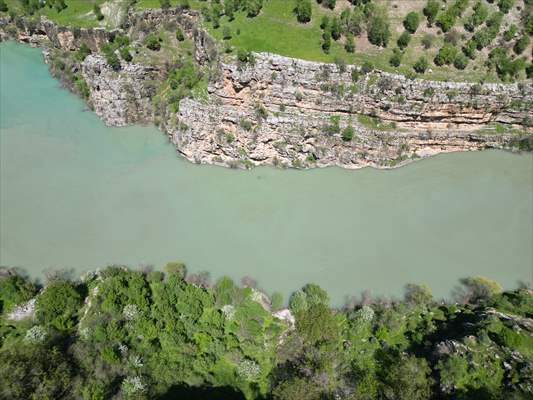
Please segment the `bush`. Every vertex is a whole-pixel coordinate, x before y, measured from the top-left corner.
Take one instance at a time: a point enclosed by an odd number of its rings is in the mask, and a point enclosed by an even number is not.
[[[90,49],[87,45],[86,43],[82,43],[76,54],[76,59],[81,62],[84,61],[87,56],[91,54],[91,50]]]
[[[336,17],[332,19],[330,27],[331,33],[332,38],[336,41],[340,38],[342,32],[341,31],[341,27],[338,18],[337,19]]]
[[[514,5],[515,1],[516,0],[500,0],[498,4],[500,11],[506,14],[511,10]]]
[[[82,304],[82,300],[80,295],[71,283],[63,281],[57,281],[50,283],[37,298],[36,303],[36,317],[39,322],[44,325],[50,325],[59,330],[68,330],[73,328],[77,321],[77,313]]]
[[[482,3],[483,2],[479,1],[474,5],[473,9],[474,13],[470,17],[465,24],[465,29],[472,32],[475,28],[483,23],[487,19],[489,10],[488,10],[487,6]]]
[[[361,72],[364,74],[367,74],[373,71],[374,69],[374,65],[369,61],[365,61],[362,66],[361,68]]]
[[[427,58],[424,56],[423,56],[419,58],[413,66],[413,69],[418,73],[425,73],[429,66],[429,64]]]
[[[306,23],[310,21],[312,16],[312,6],[310,0],[297,0],[296,9],[295,7],[295,12],[298,22],[302,23]]]
[[[463,54],[465,54],[468,58],[472,59],[476,59],[477,43],[473,40],[469,40],[462,48]]]
[[[93,11],[95,15],[97,20],[100,21],[104,19],[104,15],[103,15],[99,6],[95,3],[93,7]]]
[[[483,277],[470,277],[459,280],[463,286],[463,290],[460,294],[463,300],[471,302],[479,302],[477,301],[488,299],[493,296],[501,293],[503,290],[500,284],[493,280]]]
[[[432,47],[433,41],[433,36],[430,34],[425,34],[423,37],[421,42],[423,46],[426,50]]]
[[[155,51],[159,51],[161,48],[161,39],[158,34],[153,33],[149,33],[144,40],[144,43],[148,49]]]
[[[409,44],[411,40],[411,36],[409,32],[405,31],[399,36],[399,37],[397,40],[397,44],[400,49],[404,50]]]
[[[389,23],[387,19],[383,16],[377,15],[373,16],[369,22],[368,31],[368,40],[373,44],[377,46],[386,47],[391,35]]]
[[[178,28],[176,31],[176,39],[180,42],[184,41],[185,39],[184,33],[183,32],[181,28]]]
[[[455,25],[456,21],[456,16],[449,12],[450,11],[445,11],[447,12],[443,12],[438,18],[437,21],[437,25],[441,28],[443,32],[447,32]]]
[[[416,12],[412,12],[408,13],[403,22],[405,29],[411,33],[415,33],[420,23],[420,15]]]
[[[17,275],[0,278],[0,314],[11,311],[13,307],[29,300],[36,294],[36,287],[29,281]]]
[[[331,34],[329,30],[326,30],[323,34],[322,36],[323,38],[322,48],[325,53],[328,54],[330,50],[331,46]]]
[[[426,5],[423,10],[424,15],[426,16],[428,23],[430,26],[434,23],[441,6],[440,2],[437,0],[428,0],[428,1]]]
[[[434,60],[435,64],[439,66],[445,65],[449,65],[454,62],[455,59],[457,55],[457,50],[455,47],[448,44],[445,44],[439,51]]]
[[[515,45],[513,46],[513,50],[515,54],[520,55],[526,49],[530,42],[529,36],[525,35],[523,35],[520,39],[516,41]]]
[[[126,47],[121,47],[119,51],[122,59],[127,62],[131,62],[133,59],[132,55],[131,55],[129,47],[125,46]]]
[[[8,7],[6,3],[5,4],[5,0],[0,0],[0,12],[8,12]]]
[[[160,7],[164,9],[167,9],[171,7],[171,5],[170,0],[159,0],[160,4]]]
[[[395,48],[391,57],[389,60],[389,64],[394,67],[399,67],[401,63],[403,57],[403,53],[397,48]]]
[[[347,126],[342,132],[342,140],[346,142],[348,142],[352,140],[354,136],[354,130],[352,126]]]
[[[518,32],[518,28],[517,25],[513,24],[512,23],[506,31],[505,31],[503,36],[506,41],[509,41],[513,39],[517,33]]]
[[[454,61],[454,66],[458,69],[462,70],[466,68],[469,62],[469,59],[463,54],[459,53],[456,57]]]
[[[232,37],[231,31],[230,27],[226,26],[223,29],[223,40],[230,40]]]
[[[345,46],[345,50],[349,53],[354,53],[355,51],[355,45],[354,38],[352,34],[348,34],[350,35],[347,35]]]
[[[255,60],[254,59],[253,55],[251,52],[241,49],[239,49],[237,55],[238,60],[242,63],[253,64]]]

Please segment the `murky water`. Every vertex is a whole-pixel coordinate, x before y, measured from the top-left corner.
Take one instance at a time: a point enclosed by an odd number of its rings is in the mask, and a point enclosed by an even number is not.
[[[266,291],[279,290],[287,294],[308,282],[316,282],[327,289],[336,303],[367,288],[379,294],[400,295],[405,282],[428,282],[437,296],[447,295],[461,276],[484,275],[512,287],[520,280],[531,282],[533,273],[533,155],[517,155],[504,152],[461,153],[434,157],[394,171],[325,169],[309,171],[279,170],[264,167],[249,172],[193,165],[179,158],[163,134],[152,127],[108,128],[74,96],[63,90],[49,75],[38,50],[11,43],[0,44],[1,101],[0,106],[0,265],[23,266],[37,277],[47,268],[73,268],[78,271],[119,263],[134,266],[149,264],[159,267],[170,260],[184,260],[192,271],[209,270],[214,278],[226,274],[238,279],[247,274],[255,278]]]

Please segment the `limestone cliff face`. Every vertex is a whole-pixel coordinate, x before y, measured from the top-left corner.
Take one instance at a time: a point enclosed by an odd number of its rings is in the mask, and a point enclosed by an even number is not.
[[[121,30],[109,32],[101,29],[83,29],[71,30],[59,27],[45,19],[35,23],[23,19],[16,21],[17,30],[12,33],[14,22],[0,19],[0,37],[16,36],[21,41],[73,51],[86,42],[95,53],[117,33],[147,32],[169,24],[179,25],[195,45],[195,58],[200,65],[209,64],[219,71],[210,82],[208,99],[201,102],[188,98],[181,101],[178,113],[166,113],[156,116],[152,99],[166,74],[162,68],[122,62],[120,71],[114,71],[99,54],[88,56],[79,67],[89,89],[89,104],[108,125],[119,126],[141,122],[157,122],[166,131],[179,152],[192,162],[217,164],[235,167],[248,167],[265,164],[292,167],[318,167],[336,165],[347,168],[399,166],[418,158],[444,152],[477,150],[487,148],[506,148],[524,137],[532,138],[532,83],[475,85],[467,83],[434,82],[375,71],[364,74],[356,67],[310,62],[268,54],[254,54],[254,64],[220,61],[216,43],[200,26],[198,13],[171,9],[129,13]],[[490,123],[499,123],[507,133],[496,132]],[[353,80],[353,70],[358,71],[359,79]]]
[[[104,57],[97,55],[90,55],[83,61],[81,73],[88,85],[90,92],[90,100],[95,112],[108,126],[124,126],[136,123],[147,123],[153,121],[153,108],[151,100],[155,93],[155,87],[150,83],[161,79],[160,71],[152,67],[137,64],[123,63],[120,71],[114,71],[107,63]]]
[[[526,100],[533,98],[532,85],[473,84],[411,80],[403,76],[376,71],[363,75],[354,83],[352,72],[356,67],[339,67],[335,65],[310,62],[267,54],[255,54],[255,63],[251,65],[233,63],[221,64],[222,78],[210,85],[210,98],[206,105],[186,98],[180,105],[177,128],[169,131],[177,149],[188,159],[199,162],[245,166],[267,164],[302,167],[337,165],[348,168],[357,168],[366,166],[389,167],[403,164],[417,158],[444,152],[504,147],[516,138],[516,134],[497,134],[489,129],[484,133],[479,132],[490,122],[498,122],[526,131],[532,129],[522,126],[532,119],[531,103]],[[343,140],[342,132],[350,126],[355,134],[353,140]]]

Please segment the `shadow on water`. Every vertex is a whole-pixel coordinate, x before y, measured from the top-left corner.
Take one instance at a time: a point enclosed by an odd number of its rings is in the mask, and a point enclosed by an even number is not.
[[[217,388],[204,387],[173,386],[163,395],[159,397],[159,400],[212,400],[220,399],[227,400],[246,400],[242,393],[236,391],[232,388],[228,387],[215,387]]]

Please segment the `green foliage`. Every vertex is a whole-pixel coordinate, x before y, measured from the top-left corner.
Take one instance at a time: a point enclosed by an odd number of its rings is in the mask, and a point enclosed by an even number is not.
[[[465,27],[468,31],[472,32],[487,19],[489,11],[488,7],[481,1],[479,0],[476,3],[473,8],[473,13],[468,19],[465,23]]]
[[[403,54],[400,49],[396,48],[393,50],[393,54],[389,60],[390,65],[395,67],[399,67],[401,63],[403,56]]]
[[[441,5],[440,1],[436,0],[428,0],[427,4],[426,5],[423,10],[423,12],[427,19],[428,23],[430,26],[435,22],[438,12],[440,11]]]
[[[0,278],[0,314],[6,313],[12,310],[14,306],[18,305],[27,301],[34,297],[36,290],[35,286],[29,281],[18,275],[11,275],[6,277]]]
[[[297,0],[295,10],[295,12],[298,22],[302,23],[306,23],[310,21],[311,21],[312,13],[312,6],[310,0]]]
[[[417,60],[413,66],[414,71],[418,73],[425,73],[429,66],[429,63],[426,57],[424,55]]]
[[[402,354],[397,360],[393,361],[391,365],[384,371],[383,379],[384,383],[382,391],[384,399],[397,400],[421,400],[430,398],[431,390],[431,382],[429,378],[431,371],[425,359],[420,359],[414,356],[409,356]]]
[[[182,29],[178,27],[176,31],[176,38],[179,42],[183,42],[185,39],[184,33],[183,33]]]
[[[145,46],[149,49],[154,51],[158,51],[161,49],[161,45],[162,39],[158,34],[151,32],[145,37],[144,42]]]
[[[461,294],[463,299],[464,297],[467,301],[476,302],[480,300],[487,299],[502,292],[502,286],[497,282],[488,278],[482,277],[470,277],[459,280],[462,286],[463,286]]]
[[[36,318],[40,323],[52,326],[58,330],[63,331],[72,329],[78,321],[78,312],[82,304],[82,298],[76,289],[71,283],[64,281],[56,281],[49,284],[39,295],[36,302]]]
[[[454,66],[458,69],[462,70],[466,68],[469,62],[469,60],[464,54],[460,53],[456,55],[454,62]]]
[[[342,130],[342,140],[346,142],[350,142],[353,139],[354,135],[354,129],[352,126],[348,126]]]
[[[0,0],[0,12],[8,12],[9,10],[7,5],[5,1],[6,0]]]
[[[420,17],[419,13],[413,11],[413,12],[408,13],[403,22],[404,27],[407,31],[411,33],[415,33],[420,23]]]
[[[425,305],[430,304],[433,300],[431,289],[426,285],[421,285],[410,283],[405,286],[405,293],[404,297],[406,302],[413,305]]]
[[[400,49],[403,50],[408,46],[411,40],[411,36],[408,31],[404,31],[399,37],[397,40],[397,44]]]
[[[203,288],[185,280],[184,265],[170,262],[166,274],[156,271],[145,274],[120,267],[108,267],[77,286],[66,281],[53,281],[37,298],[38,325],[31,327],[30,321],[13,324],[0,320],[0,397],[14,399],[81,398],[85,399],[124,398],[194,398],[199,391],[211,398],[232,398],[317,399],[333,398],[337,392],[347,399],[423,399],[436,398],[473,399],[527,398],[526,389],[531,382],[533,337],[526,318],[533,316],[533,295],[526,289],[498,294],[498,285],[481,278],[469,278],[467,287],[473,304],[434,304],[429,289],[423,285],[407,284],[405,301],[379,302],[354,308],[331,309],[327,292],[315,284],[306,285],[292,295],[289,304],[295,320],[294,328],[276,318],[265,308],[258,292],[248,287],[239,289],[230,278],[220,278],[213,288]],[[29,285],[24,278],[0,281],[2,298]],[[272,295],[272,311],[282,308],[282,295]],[[66,324],[70,329],[56,334]]]
[[[84,61],[87,56],[91,54],[91,50],[90,49],[87,45],[86,43],[82,43],[76,54],[76,59],[81,62]]]
[[[448,65],[453,63],[458,53],[457,48],[449,44],[445,44],[439,51],[435,57],[434,61],[436,65],[440,66],[444,65]]]
[[[103,15],[101,10],[99,6],[95,3],[93,6],[93,11],[95,15],[97,20],[100,21],[104,19],[104,15]]]
[[[513,48],[514,53],[518,55],[522,54],[524,51],[528,46],[530,42],[529,36],[528,35],[524,35],[519,39],[517,40]]]
[[[368,26],[368,39],[372,44],[383,47],[387,47],[391,35],[389,23],[386,17],[381,15],[374,15],[370,20]]]
[[[511,10],[515,3],[515,0],[499,0],[498,5],[499,8],[502,13],[506,14]]]
[[[66,356],[56,347],[47,348],[20,343],[15,345],[6,345],[0,351],[0,358],[2,362],[2,368],[0,368],[0,397],[7,399],[19,400],[34,399],[50,399],[67,398],[71,388],[74,368],[69,362]]]

